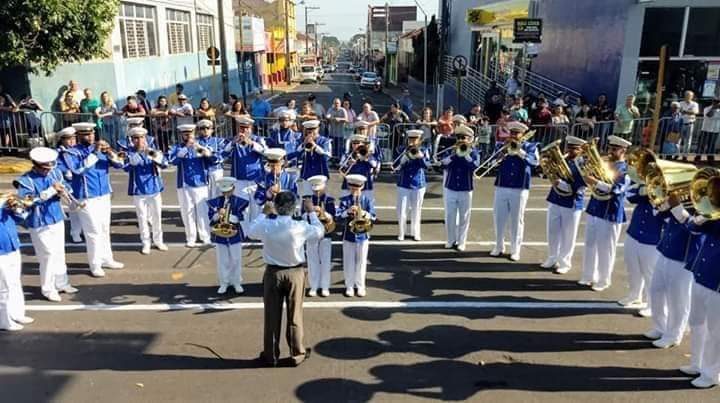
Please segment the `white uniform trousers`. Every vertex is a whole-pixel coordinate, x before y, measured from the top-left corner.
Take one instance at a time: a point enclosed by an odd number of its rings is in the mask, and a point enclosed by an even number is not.
[[[625,237],[624,258],[625,266],[628,273],[628,285],[629,291],[627,299],[631,301],[646,301],[650,307],[650,284],[657,260],[660,254],[657,250],[656,245],[642,244],[629,235]]]
[[[346,288],[352,288],[365,289],[367,265],[367,259],[369,247],[369,241],[354,242],[343,241],[343,269]]]
[[[245,223],[248,224],[255,220],[262,208],[254,200],[254,196],[257,189],[257,185],[255,181],[243,180],[236,180],[234,195],[248,201],[249,205],[245,213]]]
[[[39,265],[41,288],[41,292],[45,296],[52,292],[61,290],[69,285],[65,255],[65,231],[64,222],[61,221],[54,224],[38,228],[32,228],[29,230],[32,242]]]
[[[104,264],[114,261],[111,245],[110,236],[110,226],[111,210],[110,193],[102,196],[86,199],[86,207],[78,210],[78,214],[85,237],[88,259],[91,269],[100,267]]]
[[[332,242],[331,238],[323,238],[318,241],[308,241],[306,244],[309,284],[311,289],[329,289],[331,281],[331,267],[332,263],[331,258]]]
[[[654,328],[660,332],[664,338],[676,341],[681,341],[687,328],[690,311],[690,301],[692,285],[694,281],[693,274],[684,268],[684,262],[672,260],[660,254],[657,262],[650,286],[650,299]]]
[[[208,186],[192,187],[187,186],[177,190],[179,202],[181,209],[181,216],[185,231],[187,243],[195,243],[199,235],[201,242],[210,243],[210,232],[207,201],[208,199]]]
[[[71,237],[76,238],[80,237],[82,230],[82,225],[77,211],[68,211],[67,215],[69,219],[70,225],[70,233]]]
[[[622,228],[622,224],[608,221],[591,215],[587,215],[586,229],[585,234],[585,244],[583,264],[582,281],[591,282],[600,287],[606,287],[611,285],[612,273],[616,254],[616,250]]]
[[[160,193],[152,195],[137,195],[133,196],[133,203],[136,209],[137,216],[140,233],[140,238],[143,245],[149,245],[151,241],[151,228],[152,230],[152,240],[156,246],[163,243],[163,235],[161,219],[162,203],[162,197]]]
[[[470,224],[472,196],[473,191],[454,191],[444,187],[445,229],[446,229],[447,243],[451,245],[455,244],[464,247],[467,240],[467,236]]]
[[[419,238],[421,237],[421,224],[422,206],[426,189],[425,187],[417,189],[410,189],[401,187],[397,187],[397,204],[396,206],[398,219],[399,231],[398,235],[403,238],[406,233],[406,228],[408,209],[410,217],[410,235]]]
[[[10,327],[11,320],[25,318],[25,302],[21,282],[21,256],[19,250],[0,255],[0,329],[6,329]]]
[[[224,171],[221,169],[215,169],[217,170],[212,170],[208,172],[209,188],[209,197],[214,198],[220,196],[221,193],[217,187],[217,183],[222,177],[223,179]]]
[[[504,251],[504,237],[506,225],[510,220],[511,249],[510,250],[511,254],[519,254],[521,249],[524,231],[524,215],[529,193],[528,189],[521,189],[501,187],[495,187],[494,210],[494,219],[496,238],[496,244],[495,249],[498,251]]]
[[[692,287],[691,310],[689,321],[691,333],[691,364],[703,375],[720,383],[720,309],[720,293],[709,289],[695,282]]]
[[[546,228],[548,243],[548,260],[558,265],[559,269],[570,269],[572,266],[572,259],[575,247],[575,242],[580,222],[582,211],[574,208],[563,207],[553,203],[548,203],[547,222]]]
[[[217,268],[218,283],[222,286],[242,286],[242,242],[237,242],[239,243],[229,245],[217,243],[215,245]]]

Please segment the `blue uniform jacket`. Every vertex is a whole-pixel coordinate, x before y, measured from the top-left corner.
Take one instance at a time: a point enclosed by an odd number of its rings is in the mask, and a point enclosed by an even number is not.
[[[645,188],[645,185],[636,185],[629,188],[627,194],[627,198],[630,203],[636,204],[627,230],[627,234],[640,243],[648,245],[657,245],[660,241],[664,223],[663,218],[659,216],[650,202],[647,195],[640,195],[645,192],[640,190]]]
[[[16,224],[21,224],[27,216],[27,212],[21,215],[16,213],[8,208],[7,209],[4,203],[0,206],[0,255],[5,255],[17,251],[20,247],[20,243],[17,231]]]
[[[266,143],[269,148],[282,148],[289,154],[295,152],[298,145],[302,139],[302,133],[293,131],[291,128],[276,128],[271,130],[270,135],[265,139]]]
[[[56,194],[46,198],[40,194],[53,186],[54,183],[61,182],[65,187],[67,192],[73,192],[60,171],[55,168],[47,176],[43,176],[31,170],[17,179],[20,185],[18,189],[18,195],[22,198],[29,196],[34,200],[33,205],[27,209],[29,214],[25,221],[25,226],[32,228],[39,228],[51,225],[64,220],[64,215],[61,204],[60,197]]]
[[[425,171],[430,165],[429,153],[425,147],[421,147],[419,149],[422,154],[422,158],[410,159],[404,162],[398,161],[393,164],[393,168],[398,170],[397,186],[402,188],[415,190],[426,187],[427,183]],[[399,156],[404,153],[407,147],[405,146],[401,146],[395,149],[395,152],[393,156],[393,161],[396,161]]]
[[[626,220],[626,215],[624,209],[624,205],[627,187],[629,186],[629,178],[626,174],[627,169],[627,165],[626,161],[616,161],[614,165],[614,170],[616,173],[615,181],[611,184],[610,192],[611,196],[609,200],[599,200],[592,196],[586,210],[587,214],[615,223],[624,223]]]
[[[675,261],[686,262],[692,255],[692,250],[694,243],[696,237],[691,233],[687,222],[680,222],[670,211],[658,212],[658,216],[666,221],[664,227],[660,241],[657,246],[658,251],[667,258]]]
[[[337,217],[344,220],[343,237],[343,241],[356,242],[362,242],[370,239],[370,233],[365,233],[355,234],[350,231],[349,224],[352,219],[348,215],[348,211],[352,206],[356,204],[354,195],[347,195],[341,198],[337,212]],[[377,220],[373,201],[369,198],[361,194],[357,203],[361,208],[369,213],[372,221]]]
[[[582,210],[584,207],[584,194],[586,189],[586,185],[579,171],[576,161],[572,160],[566,159],[567,162],[573,177],[572,183],[567,184],[571,187],[572,194],[568,196],[562,196],[556,192],[554,188],[551,189],[546,200],[550,203],[567,208],[571,208],[575,210]]]
[[[164,156],[160,163],[158,163],[149,158],[146,153],[139,153],[135,151],[130,151],[124,169],[129,174],[128,191],[128,195],[133,196],[141,196],[154,195],[164,191],[164,183],[159,170],[168,166],[167,160]],[[138,158],[141,159],[139,164],[134,165],[130,162]]]
[[[442,159],[442,163],[446,173],[445,178],[444,187],[450,190],[457,191],[473,191],[474,172],[479,165],[479,155],[474,149],[468,157],[460,157],[454,153]]]
[[[73,194],[77,199],[82,200],[103,196],[112,192],[109,172],[110,168],[123,169],[123,162],[112,162],[105,153],[96,152],[95,145],[88,145],[78,144],[72,149],[76,152],[70,153],[64,153],[64,162],[72,173],[71,183]],[[91,165],[87,164],[91,155],[97,156],[97,162]]]
[[[264,205],[267,200],[267,190],[276,183],[276,179],[275,175],[268,172],[265,172],[264,180],[257,181],[257,189],[254,195],[255,202],[259,205]],[[279,174],[278,178],[281,191],[290,191],[295,194],[298,195],[297,182],[297,174],[284,171]]]
[[[374,155],[370,155],[366,161],[356,161],[347,173],[348,174],[357,174],[365,176],[367,178],[367,182],[365,183],[364,190],[374,190],[374,171],[377,169],[379,162],[375,159]],[[346,154],[341,161],[341,167],[350,158],[352,154]],[[347,181],[343,178],[341,189],[346,190],[348,189]]]
[[[304,151],[304,145],[300,142],[296,149],[295,157],[301,167],[301,179],[307,179],[316,175],[323,175],[329,178],[329,172],[328,161],[332,154],[332,146],[330,140],[325,137],[321,136],[316,139],[316,144],[322,149],[309,152]]]
[[[208,185],[208,166],[215,164],[215,157],[202,157],[197,154],[194,147],[187,147],[183,145],[174,145],[169,152],[168,159],[169,163],[178,167],[176,177],[176,185],[178,189],[185,187],[200,187]]]
[[[539,166],[539,156],[537,143],[524,142],[521,147],[526,153],[525,159],[518,156],[506,156],[499,165],[494,185],[500,187],[522,189],[529,189],[530,185],[533,167]],[[502,148],[503,143],[497,143],[496,149]]]
[[[200,136],[195,140],[201,145],[212,150],[212,155],[214,158],[214,163],[208,165],[208,170],[211,171],[223,170],[223,163],[222,152],[225,147],[226,143],[225,139],[219,137],[211,136],[206,137]]]
[[[248,207],[249,203],[248,200],[232,195],[230,197],[230,214],[229,221],[237,226],[238,231],[236,235],[230,238],[217,237],[215,234],[211,234],[211,239],[213,243],[228,245],[236,244],[243,241],[245,239],[243,230],[241,224],[244,218],[244,210]],[[225,206],[225,196],[222,195],[215,198],[208,200],[208,213],[211,226],[219,222],[223,218],[218,215],[218,211]]]
[[[691,266],[696,283],[713,291],[720,292],[720,221],[717,220],[713,221],[708,221],[700,225],[698,225],[691,221],[687,227],[695,234],[701,235],[704,239]]]
[[[265,150],[265,143],[263,139],[253,134],[252,141],[255,143],[251,146],[242,146],[238,143],[234,141],[227,143],[222,153],[222,157],[231,162],[231,176],[238,180],[256,181],[262,177],[263,171],[263,154]]]
[[[323,194],[318,197],[318,195],[313,193],[309,198],[310,198],[314,206],[318,206],[322,205],[323,210],[328,213],[331,217],[335,218],[337,215],[336,211],[335,200],[333,197],[326,194]],[[307,214],[303,203],[301,211],[302,214]],[[333,235],[330,233],[326,233],[324,238],[329,238]]]

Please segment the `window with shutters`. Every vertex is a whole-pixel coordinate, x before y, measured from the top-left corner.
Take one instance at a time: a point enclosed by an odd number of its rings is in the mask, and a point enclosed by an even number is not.
[[[214,33],[213,16],[204,14],[197,14],[197,25],[198,47],[198,52],[203,52],[210,47],[215,45],[214,38]]]
[[[118,17],[121,36],[123,58],[133,58],[153,56],[158,56],[156,16],[155,8],[131,3],[121,3]]]
[[[192,52],[190,36],[190,12],[168,9],[167,8],[166,13],[168,40],[168,49],[170,54],[176,54],[187,53]]]

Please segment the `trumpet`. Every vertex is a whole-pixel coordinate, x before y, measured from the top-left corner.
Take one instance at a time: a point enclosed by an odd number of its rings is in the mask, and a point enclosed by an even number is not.
[[[59,184],[60,190],[58,190],[58,194],[61,199],[68,207],[72,211],[79,209],[83,209],[87,206],[85,201],[80,201],[69,191],[65,187],[61,182],[57,182],[52,186],[56,188]]]
[[[154,149],[149,149],[147,152],[148,157],[152,159],[156,158],[158,155],[157,151]]]
[[[315,147],[315,143],[312,141],[308,142],[305,142],[304,144],[304,148],[305,152],[311,152],[313,151]]]
[[[535,135],[535,130],[527,132],[517,140],[512,140],[508,141],[499,149],[484,161],[480,165],[473,173],[476,178],[481,178],[487,175],[495,168],[508,156],[513,156],[519,154],[523,144]]]
[[[116,151],[104,140],[98,140],[96,143],[96,149],[102,153],[108,156],[109,159],[117,161],[118,160],[125,160],[127,157],[127,152],[123,151]]]
[[[716,220],[720,219],[720,169],[712,167],[706,167],[699,170],[693,177],[690,187],[690,197],[697,214],[709,220]]]
[[[212,150],[199,144],[195,144],[195,149],[194,147],[195,152],[199,155],[205,156],[209,156],[212,154]]]
[[[33,197],[29,195],[24,197],[21,197],[17,194],[13,192],[6,193],[0,193],[0,206],[4,206],[11,210],[16,214],[22,214],[29,208],[33,205],[35,201]]]
[[[356,207],[356,212],[353,218],[348,225],[350,231],[354,234],[360,234],[370,232],[373,228],[373,224],[372,219],[369,213],[361,208],[359,204],[359,198],[356,197],[354,207]]]
[[[370,152],[370,150],[368,146],[364,144],[360,144],[357,148],[354,153],[354,159],[361,161],[365,161],[369,158]]]
[[[569,166],[566,160],[566,156],[560,151],[560,143],[563,141],[559,139],[553,142],[541,150],[540,155],[540,166],[544,174],[551,182],[555,192],[562,196],[568,196],[572,195],[572,191],[564,191],[555,186],[556,180],[562,180],[570,184],[573,180],[573,176]]]
[[[225,238],[231,238],[237,235],[238,231],[237,226],[230,222],[230,196],[225,196],[223,207],[224,213],[220,218],[219,222],[214,224],[211,228],[211,233],[218,237]]]

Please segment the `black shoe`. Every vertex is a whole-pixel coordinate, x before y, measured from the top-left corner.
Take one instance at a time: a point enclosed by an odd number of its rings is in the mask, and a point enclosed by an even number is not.
[[[277,366],[277,362],[272,362],[266,359],[263,353],[260,353],[258,357],[255,360],[256,366],[260,368],[270,368],[275,367]]]

